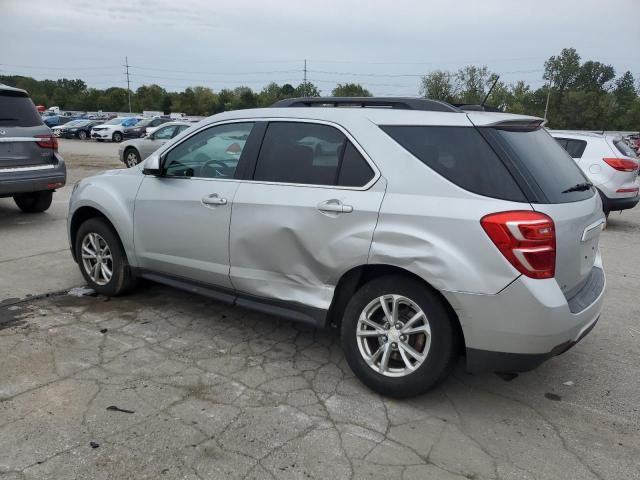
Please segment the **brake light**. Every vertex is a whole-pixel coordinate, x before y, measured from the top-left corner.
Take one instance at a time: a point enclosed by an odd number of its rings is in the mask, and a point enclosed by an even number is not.
[[[629,188],[621,188],[616,190],[616,193],[639,193],[640,189],[640,187],[631,187]]]
[[[506,259],[521,273],[531,278],[540,279],[553,278],[555,274],[556,254],[556,243],[555,226],[553,220],[545,214],[531,211],[511,211],[487,215],[481,219],[480,223],[487,234]]]
[[[603,161],[613,168],[619,171],[630,172],[634,172],[632,171],[638,170],[638,162],[633,160],[617,158],[603,158]]]
[[[56,137],[50,134],[44,134],[42,135],[35,135],[35,137],[40,139],[42,139],[36,142],[40,147],[45,148],[56,150],[58,149],[58,141]]]

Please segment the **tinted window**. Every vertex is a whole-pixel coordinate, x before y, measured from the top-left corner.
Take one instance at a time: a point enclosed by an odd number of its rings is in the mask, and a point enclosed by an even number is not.
[[[636,155],[632,148],[625,142],[621,139],[617,139],[619,140],[614,140],[613,143],[617,150],[623,155],[629,157],[634,158],[637,156]]]
[[[365,185],[374,177],[374,172],[366,161],[351,142],[347,142],[342,161],[338,177],[337,185],[342,186],[360,187]]]
[[[234,123],[208,128],[186,139],[170,150],[166,156],[164,164],[167,176],[213,178],[233,178],[241,155],[246,142],[253,127],[253,123]]]
[[[535,130],[499,129],[486,129],[490,134],[495,137],[508,153],[510,158],[527,174],[527,178],[536,184],[549,203],[563,203],[577,201],[591,197],[594,193],[593,189],[563,193],[568,189],[578,184],[588,181],[574,161],[560,145],[544,129],[540,128]],[[540,203],[545,199],[539,199]]]
[[[502,162],[476,129],[468,127],[409,126],[383,126],[382,129],[419,160],[448,180],[469,191],[485,196],[522,202],[526,200],[522,192]]]
[[[254,174],[254,179],[262,181],[321,185],[335,185],[340,158],[347,138],[340,131],[330,126],[310,123],[278,122],[271,122],[265,134]]]
[[[20,92],[6,91],[0,90],[0,126],[30,127],[44,124],[31,99]]]
[[[576,159],[581,158],[586,148],[587,142],[583,140],[572,139],[562,138],[555,138],[559,145],[563,147],[572,158]]]

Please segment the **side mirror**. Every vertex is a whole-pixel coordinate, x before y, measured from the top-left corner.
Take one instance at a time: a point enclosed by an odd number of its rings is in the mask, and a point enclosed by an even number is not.
[[[156,153],[146,159],[143,164],[143,174],[153,176],[161,176],[163,172],[162,169],[160,157]]]

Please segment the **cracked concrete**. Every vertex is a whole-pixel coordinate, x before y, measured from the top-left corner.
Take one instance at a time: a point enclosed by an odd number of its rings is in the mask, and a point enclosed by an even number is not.
[[[605,308],[599,325],[574,349],[508,382],[493,374],[467,375],[460,364],[448,381],[426,396],[402,401],[382,398],[361,385],[345,363],[336,332],[315,330],[284,320],[217,303],[150,283],[131,295],[119,298],[57,296],[0,305],[0,480],[127,479],[387,479],[640,479],[640,328],[638,321],[640,208],[621,216],[613,214],[601,242],[609,282]],[[19,296],[30,287],[36,292],[51,290],[52,279],[41,283],[35,274],[21,274],[27,264],[0,264],[0,299]],[[62,277],[65,288],[74,278]],[[46,262],[45,255],[29,261]]]
[[[2,308],[0,345],[0,479],[242,478],[253,479],[291,478],[514,479],[628,479],[640,476],[640,460],[638,355],[623,355],[637,349],[637,340],[610,335],[611,322],[606,321],[571,352],[507,383],[495,375],[470,376],[459,366],[451,379],[427,396],[403,401],[385,399],[367,390],[353,376],[342,355],[337,335],[225,305],[156,285],[148,285],[134,295],[118,298],[55,296]],[[635,306],[606,307],[609,314]],[[561,401],[548,400],[543,394],[554,391]]]

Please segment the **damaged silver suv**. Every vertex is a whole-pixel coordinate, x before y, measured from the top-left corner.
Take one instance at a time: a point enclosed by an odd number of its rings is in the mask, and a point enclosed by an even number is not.
[[[75,186],[70,203],[68,229],[73,255],[89,285],[104,295],[119,295],[131,289],[140,277],[203,294],[215,299],[323,327],[340,328],[345,356],[357,376],[368,386],[384,395],[400,397],[424,393],[444,378],[463,354],[468,371],[525,371],[573,346],[594,327],[602,309],[605,281],[598,245],[603,218],[601,199],[572,159],[541,126],[541,118],[461,109],[431,100],[392,98],[308,98],[280,101],[272,108],[228,112],[212,116],[171,140],[139,166],[84,179]]]

